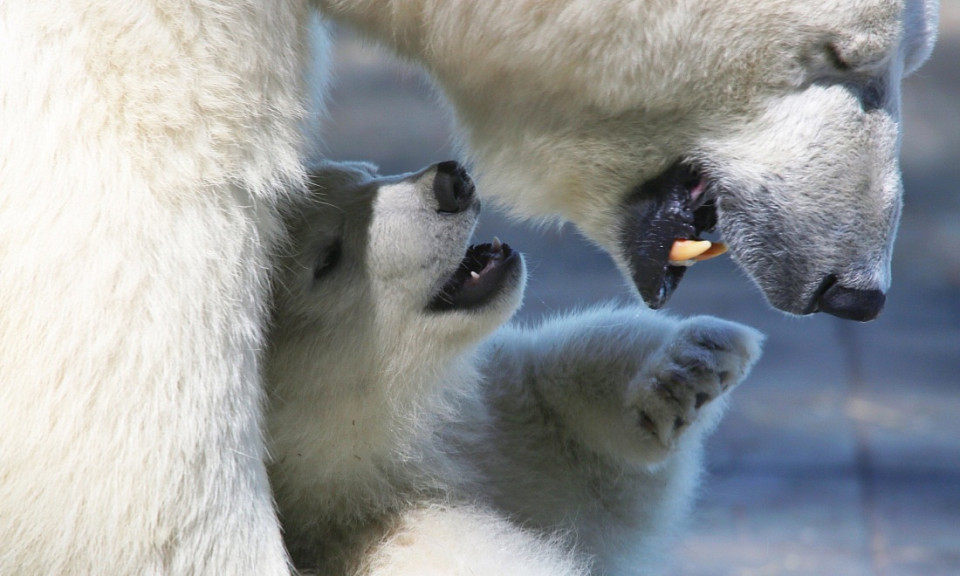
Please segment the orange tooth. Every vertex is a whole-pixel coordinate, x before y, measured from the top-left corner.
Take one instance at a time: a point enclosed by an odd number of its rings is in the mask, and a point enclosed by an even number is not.
[[[671,248],[668,258],[670,262],[682,262],[691,260],[705,253],[711,248],[712,244],[709,240],[701,240],[676,239]]]
[[[714,242],[709,249],[694,258],[697,261],[701,261],[710,259],[721,255],[727,252],[728,248],[726,244],[721,242]]]

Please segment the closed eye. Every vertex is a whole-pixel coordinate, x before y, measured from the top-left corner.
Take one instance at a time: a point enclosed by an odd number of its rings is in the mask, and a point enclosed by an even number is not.
[[[888,89],[886,79],[877,73],[876,67],[862,66],[855,67],[845,60],[836,44],[831,43],[825,46],[826,58],[835,73],[839,73],[839,77],[856,94],[864,112],[870,112],[881,108],[888,102]]]
[[[319,254],[313,272],[313,279],[316,281],[321,279],[335,269],[342,257],[342,242],[338,239]]]
[[[858,93],[861,104],[864,111],[868,112],[882,108],[887,102],[888,96],[886,83],[882,77],[868,79],[861,87]]]

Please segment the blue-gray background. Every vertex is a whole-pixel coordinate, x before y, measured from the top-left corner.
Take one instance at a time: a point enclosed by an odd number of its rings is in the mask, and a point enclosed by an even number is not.
[[[724,257],[692,268],[667,309],[674,314],[711,314],[753,325],[769,335],[764,357],[747,382],[734,393],[734,405],[708,447],[708,472],[691,533],[677,546],[674,573],[687,575],[950,576],[960,575],[960,194],[960,0],[944,0],[940,42],[930,62],[905,83],[903,167],[907,198],[894,256],[894,281],[884,314],[871,324],[854,324],[822,315],[800,319],[786,317],[767,306],[758,290]],[[447,118],[422,76],[344,30],[337,30],[336,65],[324,149],[332,158],[373,161],[386,173],[411,171],[432,162],[456,157]],[[606,256],[583,241],[572,228],[538,230],[513,223],[487,208],[478,235],[485,242],[494,234],[525,253],[531,274],[520,321],[534,321],[543,314],[612,298],[626,300],[632,296]]]

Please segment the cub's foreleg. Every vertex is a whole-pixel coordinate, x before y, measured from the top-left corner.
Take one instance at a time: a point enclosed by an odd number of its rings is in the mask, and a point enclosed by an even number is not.
[[[489,472],[489,498],[501,509],[545,530],[566,530],[576,535],[578,547],[595,557],[598,570],[614,573],[645,573],[664,540],[679,525],[691,503],[701,470],[702,440],[721,417],[727,393],[745,378],[760,354],[761,334],[746,326],[709,317],[680,320],[641,308],[603,308],[551,320],[534,330],[508,328],[498,332],[483,351],[488,421],[481,436],[474,422],[467,450]]]

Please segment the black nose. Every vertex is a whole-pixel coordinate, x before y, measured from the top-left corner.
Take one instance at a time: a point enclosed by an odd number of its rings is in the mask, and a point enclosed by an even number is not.
[[[438,212],[449,213],[456,213],[464,211],[475,202],[475,186],[464,168],[457,161],[446,161],[437,164],[433,187],[438,206]]]
[[[875,319],[883,309],[885,302],[885,294],[879,289],[854,289],[845,287],[835,282],[825,290],[817,301],[817,310],[840,318],[864,322]]]

